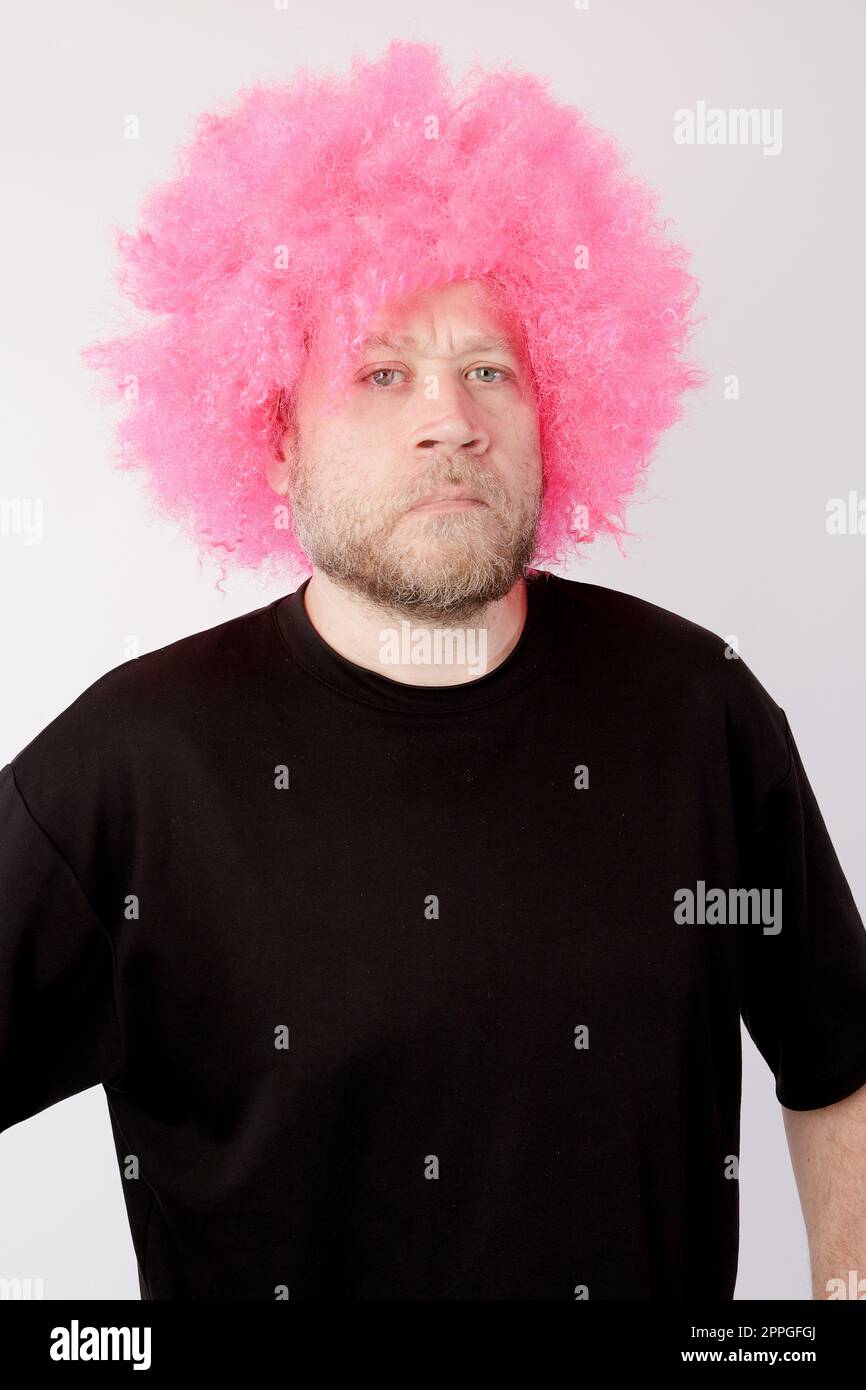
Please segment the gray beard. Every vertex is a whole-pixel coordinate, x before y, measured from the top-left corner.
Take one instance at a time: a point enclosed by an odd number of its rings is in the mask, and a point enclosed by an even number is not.
[[[298,477],[291,498],[296,535],[311,562],[335,583],[393,616],[431,623],[475,620],[488,605],[506,596],[529,567],[535,550],[544,490],[523,495],[517,516],[502,493],[487,501],[497,524],[491,524],[490,511],[428,514],[423,521],[428,530],[425,555],[416,542],[396,540],[392,534],[397,520],[380,525],[370,521],[376,511],[361,512],[356,504],[322,507],[302,476]],[[452,480],[444,476],[431,486],[442,485]],[[470,481],[455,477],[457,483]]]

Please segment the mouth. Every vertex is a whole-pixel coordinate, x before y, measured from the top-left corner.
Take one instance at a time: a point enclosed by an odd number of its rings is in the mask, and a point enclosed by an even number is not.
[[[458,488],[450,488],[427,496],[409,510],[416,511],[442,511],[463,510],[486,505],[478,496],[470,491]]]
[[[436,501],[432,501],[419,504],[410,510],[414,512],[462,511],[481,507],[485,505],[479,501],[471,499],[444,499]]]

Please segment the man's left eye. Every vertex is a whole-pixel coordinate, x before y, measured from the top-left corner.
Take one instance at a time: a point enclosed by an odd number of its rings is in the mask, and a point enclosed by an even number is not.
[[[481,366],[470,370],[476,371],[496,373],[500,376],[504,375],[503,369],[496,369],[484,366]]]

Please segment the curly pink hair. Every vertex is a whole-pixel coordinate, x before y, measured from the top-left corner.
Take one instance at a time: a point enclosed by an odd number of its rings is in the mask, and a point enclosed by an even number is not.
[[[546,489],[534,563],[554,566],[598,533],[628,534],[614,519],[637,486],[662,431],[680,418],[680,395],[707,377],[680,355],[697,322],[689,317],[698,288],[683,247],[669,243],[655,215],[657,194],[627,173],[618,147],[575,108],[555,103],[543,78],[510,70],[471,69],[460,84],[450,84],[437,46],[394,40],[377,62],[355,57],[348,78],[299,69],[290,85],[253,85],[239,93],[229,114],[203,113],[175,178],[148,192],[136,236],[115,231],[120,291],[160,320],[82,349],[86,365],[108,370],[108,392],[131,406],[117,427],[119,466],[144,469],[155,513],[171,519],[222,566],[258,570],[265,579],[310,568],[267,476],[268,461],[279,450],[310,344],[321,326],[334,339],[334,378],[342,378],[378,304],[433,285],[470,280],[483,281],[521,326],[536,389]]]

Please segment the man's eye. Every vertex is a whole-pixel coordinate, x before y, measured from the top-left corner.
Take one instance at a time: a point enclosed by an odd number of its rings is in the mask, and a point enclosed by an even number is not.
[[[392,368],[380,368],[368,373],[364,378],[365,381],[371,381],[376,385],[386,386],[394,383],[374,380],[383,376],[388,377],[400,372],[402,369]],[[472,372],[481,372],[492,373],[502,378],[506,375],[503,369],[492,368],[485,366],[481,366],[469,370]],[[489,378],[485,379],[489,382]]]
[[[481,366],[470,370],[475,371],[498,373],[500,377],[505,375],[502,369],[496,369],[485,366]]]
[[[388,376],[400,371],[400,369],[392,368],[383,368],[377,369],[365,376],[364,380],[372,380],[383,375]],[[387,383],[375,382],[376,385],[391,384]]]

